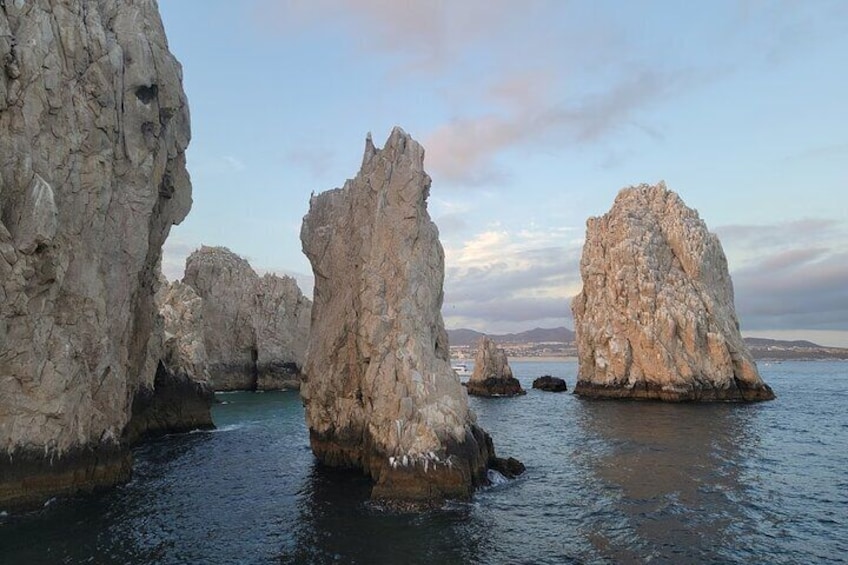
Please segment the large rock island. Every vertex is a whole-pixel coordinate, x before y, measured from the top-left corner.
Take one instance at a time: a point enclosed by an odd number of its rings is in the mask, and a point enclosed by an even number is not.
[[[209,372],[213,388],[218,391],[299,389],[300,384],[300,370],[303,365],[308,342],[311,302],[302,294],[294,278],[269,274],[260,277],[246,260],[224,247],[203,246],[188,257],[183,282],[192,288],[202,299],[204,341],[209,360]]]
[[[423,170],[424,149],[400,128],[394,128],[383,150],[377,150],[368,137],[360,173],[341,188],[313,196],[302,226],[301,240],[316,277],[311,332],[302,390],[312,450],[319,460],[330,466],[360,468],[374,479],[372,498],[397,503],[437,503],[447,498],[469,498],[475,486],[486,483],[487,469],[495,455],[491,439],[476,423],[462,386],[450,367],[447,336],[442,319],[444,257],[437,230],[426,210],[431,178]]]
[[[608,214],[587,220],[586,240],[581,261],[582,291],[572,302],[580,371],[574,393],[588,398],[626,398],[677,401],[753,401],[774,399],[774,394],[759,376],[758,370],[741,336],[734,307],[733,288],[722,246],[696,213],[662,183],[656,186],[642,185],[621,190]]]
[[[506,352],[487,336],[482,336],[478,342],[475,358],[474,370],[467,384],[467,391],[470,395],[487,397],[498,396],[513,396],[526,394],[519,382],[513,375]]]
[[[162,246],[172,225],[181,221],[191,207],[191,186],[185,167],[185,151],[190,138],[189,115],[178,62],[171,56],[155,2],[149,0],[84,2],[40,1],[0,3],[0,286],[0,508],[36,502],[47,497],[110,485],[129,478],[130,456],[122,437],[136,392],[153,386],[160,349],[154,293]]]

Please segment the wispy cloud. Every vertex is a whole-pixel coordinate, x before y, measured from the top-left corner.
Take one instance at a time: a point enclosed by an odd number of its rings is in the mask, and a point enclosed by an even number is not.
[[[848,331],[848,283],[848,223],[830,218],[807,218],[799,220],[763,225],[733,225],[716,228],[732,266],[737,309],[743,328],[749,330],[773,330],[806,329]]]
[[[563,228],[558,230],[540,231],[529,230],[519,231],[493,230],[481,233],[455,247],[446,247],[445,318],[448,325],[454,327],[465,325],[484,329],[517,327],[508,324],[526,323],[563,325],[570,319],[570,297],[580,289],[578,266],[581,246],[578,229]]]

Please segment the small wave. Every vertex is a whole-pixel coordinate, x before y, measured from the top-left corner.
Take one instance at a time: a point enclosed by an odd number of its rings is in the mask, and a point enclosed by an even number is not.
[[[487,472],[487,478],[490,484],[490,486],[495,487],[507,484],[511,481],[509,479],[499,472],[493,469],[489,469]]]
[[[196,429],[188,432],[188,434],[210,434],[226,432],[234,431],[239,429],[246,428],[245,424],[231,424],[226,426],[218,427],[211,429]]]

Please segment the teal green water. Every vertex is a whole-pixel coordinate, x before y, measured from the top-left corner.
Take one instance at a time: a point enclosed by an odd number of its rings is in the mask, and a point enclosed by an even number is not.
[[[782,563],[845,562],[848,549],[848,363],[790,362],[760,368],[779,397],[775,402],[752,405],[676,405],[655,403],[583,401],[569,393],[557,394],[530,390],[526,396],[508,399],[470,399],[482,425],[491,433],[500,454],[517,456],[527,464],[527,474],[517,481],[480,491],[471,504],[453,503],[439,510],[416,515],[386,514],[368,504],[369,482],[357,474],[332,471],[317,465],[309,450],[301,403],[297,393],[223,393],[213,411],[218,430],[170,437],[137,448],[133,482],[101,495],[56,501],[37,513],[0,517],[0,563],[570,563]],[[564,377],[573,389],[576,364],[521,362],[512,366],[525,388],[541,373]]]

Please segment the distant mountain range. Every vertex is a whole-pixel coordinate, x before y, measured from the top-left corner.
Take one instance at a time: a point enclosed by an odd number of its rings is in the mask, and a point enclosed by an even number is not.
[[[574,341],[575,333],[564,326],[550,329],[538,328],[518,333],[504,334],[487,334],[469,329],[448,330],[449,342],[451,346],[474,346],[480,338],[486,335],[497,343],[524,344],[550,342],[570,343]]]
[[[564,327],[548,328],[537,328],[519,333],[501,334],[487,334],[469,329],[447,330],[451,347],[474,347],[480,337],[487,335],[498,344],[523,345],[550,343],[563,343],[568,346],[558,351],[566,355],[574,355],[573,344],[575,335],[573,331]],[[755,359],[762,360],[821,359],[839,359],[848,360],[848,349],[822,346],[806,340],[796,340],[792,341],[749,337],[744,339]]]

